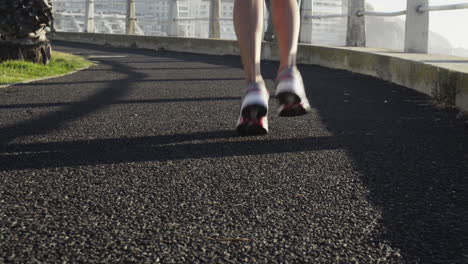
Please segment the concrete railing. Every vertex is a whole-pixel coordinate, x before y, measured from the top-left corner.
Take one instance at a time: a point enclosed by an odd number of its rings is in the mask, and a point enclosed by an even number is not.
[[[297,0],[301,9],[302,19],[301,42],[310,43],[318,36],[312,36],[313,20],[318,19],[343,18],[347,17],[346,46],[351,47],[366,47],[366,41],[365,16],[397,16],[406,15],[405,38],[404,51],[415,53],[427,53],[429,40],[429,12],[434,11],[463,9],[468,7],[468,3],[437,6],[429,6],[429,0],[407,0],[407,9],[396,12],[371,12],[365,10],[365,6],[366,0],[348,0],[347,13],[315,15],[316,11],[314,4],[314,0]],[[227,21],[233,19],[220,17],[221,4],[222,0],[209,0],[209,17],[183,17],[179,15],[180,5],[179,0],[170,0],[167,2],[169,7],[168,16],[163,19],[158,19],[157,22],[165,24],[166,36],[178,36],[178,29],[180,23],[191,21],[207,21],[209,25],[207,29],[209,38],[221,38],[220,25],[221,21]],[[142,34],[142,30],[138,26],[136,12],[136,2],[150,2],[153,0],[120,0],[121,4],[125,2],[126,8],[126,14],[121,14],[123,17],[125,29],[120,31],[130,35],[138,34]],[[95,11],[95,0],[79,0],[84,6],[84,28],[81,28],[76,21],[73,21],[74,25],[79,28],[79,31],[94,33],[96,16]],[[269,36],[273,34],[271,25],[271,20],[267,20],[268,25],[267,30],[267,39],[273,39]],[[72,15],[62,12],[56,14],[76,20],[76,14]],[[71,0],[62,0],[59,2],[65,2]],[[111,29],[109,33],[113,33]]]
[[[366,42],[365,23],[365,16],[382,16],[386,17],[406,15],[404,51],[415,53],[428,53],[429,33],[429,12],[434,11],[456,10],[461,9],[468,9],[468,3],[436,6],[429,6],[429,0],[407,0],[407,9],[395,12],[373,12],[365,11],[365,0],[349,0],[348,15],[344,14],[312,15],[304,15],[302,19],[321,19],[343,17],[348,17],[347,40],[347,46],[357,46],[364,47]],[[308,0],[308,4],[312,7],[312,0]]]
[[[298,54],[298,63],[318,65],[336,69],[341,69],[372,76],[404,86],[434,97],[438,101],[457,107],[468,112],[468,59],[450,56],[404,53],[381,49],[376,49],[357,47],[348,47],[338,48],[300,44]],[[61,32],[55,34],[52,39],[84,43],[107,45],[116,47],[139,48],[218,55],[239,55],[239,49],[236,41],[230,40],[206,39],[147,36],[87,33],[67,33]],[[262,58],[269,60],[279,60],[277,44],[264,41]]]

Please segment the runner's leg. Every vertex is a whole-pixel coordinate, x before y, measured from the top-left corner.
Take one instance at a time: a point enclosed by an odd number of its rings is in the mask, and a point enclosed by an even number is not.
[[[236,33],[240,47],[240,51],[245,73],[246,85],[246,92],[242,99],[239,118],[235,129],[242,135],[255,135],[268,133],[268,117],[267,119],[269,94],[265,86],[260,70],[261,50],[261,46],[263,31],[263,0],[236,0],[234,6],[234,22]]]
[[[263,0],[236,0],[234,6],[234,24],[237,37],[238,40],[247,83],[254,82],[263,82],[260,70],[261,48],[263,29]]]
[[[278,111],[279,116],[297,116],[305,114],[310,110],[310,105],[307,98],[302,78],[296,66],[296,57],[297,53],[300,24],[300,15],[297,0],[272,0],[272,10],[273,20],[279,45],[280,53],[280,65],[276,82],[276,89],[275,94],[279,101],[280,105]]]
[[[298,41],[300,26],[300,19],[299,8],[296,0],[272,0],[272,8],[273,24],[274,24],[280,51],[280,67],[278,71],[279,73],[288,68],[293,68],[296,64],[296,58]]]

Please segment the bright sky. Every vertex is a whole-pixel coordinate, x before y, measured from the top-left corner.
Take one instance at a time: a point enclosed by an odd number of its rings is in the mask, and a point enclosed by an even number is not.
[[[460,47],[468,49],[468,32],[466,28],[468,24],[468,9],[460,9],[462,10],[438,11],[430,12],[430,30],[437,33],[447,38],[451,42],[454,47]],[[384,12],[391,11],[398,11],[406,9],[406,0],[365,0],[373,6],[374,6],[375,10]],[[468,0],[430,0],[429,2],[431,6],[438,5],[443,5],[464,3],[468,3]]]

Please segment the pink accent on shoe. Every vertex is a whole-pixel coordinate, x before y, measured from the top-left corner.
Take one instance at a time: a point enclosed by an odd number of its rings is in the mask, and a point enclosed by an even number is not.
[[[267,91],[267,90],[264,83],[263,82],[259,83],[253,82],[251,82],[247,84],[246,89],[246,93],[251,92],[260,92]]]
[[[265,117],[262,117],[258,119],[253,119],[246,117],[242,116],[240,122],[241,125],[249,124],[250,125],[259,125],[263,127],[264,125],[264,121]]]
[[[283,106],[283,110],[285,110],[295,108],[299,106],[302,106],[303,108],[304,104],[305,103],[297,103],[295,104],[284,104]]]

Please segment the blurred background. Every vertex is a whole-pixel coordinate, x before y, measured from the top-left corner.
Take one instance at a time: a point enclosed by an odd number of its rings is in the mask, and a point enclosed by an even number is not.
[[[142,35],[169,36],[208,38],[209,32],[210,0],[135,0],[136,15],[135,34]],[[466,28],[468,24],[468,9],[430,12],[429,53],[463,56],[468,58],[468,34]],[[404,45],[405,15],[396,17],[384,17],[366,16],[367,47],[385,48],[402,51]],[[312,19],[309,27],[303,27],[301,36],[309,31],[311,37],[305,38],[301,37],[301,42],[317,45],[338,46],[345,46],[347,16],[335,18]],[[126,34],[126,22],[127,0],[94,0],[94,12],[95,32],[99,33],[120,34]],[[57,31],[74,32],[86,32],[85,17],[87,5],[87,0],[55,0],[54,4],[56,20],[55,25]],[[232,21],[234,0],[221,0],[219,9],[220,17],[220,39],[236,39]],[[348,0],[312,0],[312,16],[340,14],[347,14]],[[406,10],[406,0],[366,0],[366,11],[390,12]],[[429,0],[430,5],[442,5],[462,3],[467,3],[467,0]],[[268,18],[267,7],[265,9],[265,31]],[[177,20],[176,29],[170,24]],[[174,2],[178,3],[174,10]]]

